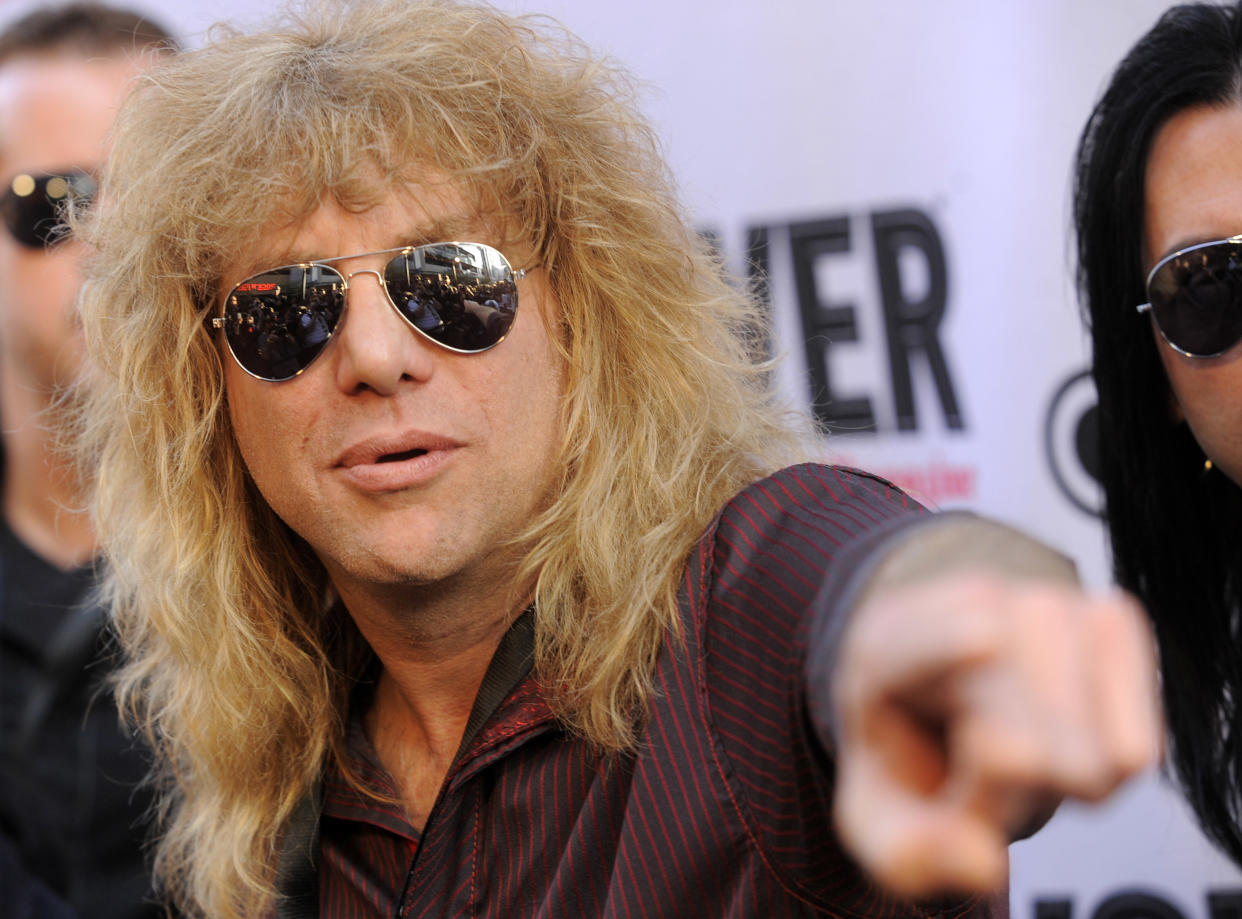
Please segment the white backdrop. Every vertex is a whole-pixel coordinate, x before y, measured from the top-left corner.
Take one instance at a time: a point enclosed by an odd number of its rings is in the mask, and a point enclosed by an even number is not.
[[[825,453],[888,474],[939,506],[970,506],[1017,524],[1074,554],[1087,581],[1102,587],[1108,580],[1103,530],[1089,512],[1099,495],[1074,446],[1077,428],[1095,400],[1082,377],[1087,353],[1073,293],[1068,225],[1070,160],[1077,135],[1112,66],[1166,5],[1162,0],[955,0],[870,3],[823,0],[501,0],[502,8],[551,14],[626,66],[648,85],[644,106],[661,133],[675,174],[704,231],[714,233],[740,270],[754,230],[766,234],[771,298],[785,360],[782,382],[791,399],[810,404],[813,378],[840,405],[861,401],[877,432],[831,437]],[[1018,918],[1242,917],[1242,876],[1200,840],[1179,799],[1155,776],[1147,776],[1101,809],[1066,806],[1043,833],[1013,848],[1012,909]],[[135,0],[195,45],[218,17],[245,23],[267,15],[264,0]],[[24,0],[3,0],[0,13],[5,18],[32,5]],[[904,400],[898,371],[909,366],[913,398]],[[829,305],[845,323],[821,328]],[[888,340],[908,345],[892,364]],[[835,343],[807,352],[806,338]],[[900,324],[886,332],[885,315]]]

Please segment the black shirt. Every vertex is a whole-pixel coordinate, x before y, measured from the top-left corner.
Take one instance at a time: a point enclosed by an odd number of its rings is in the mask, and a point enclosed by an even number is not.
[[[91,565],[64,572],[34,552],[0,520],[0,837],[10,857],[5,860],[5,894],[21,897],[23,888],[43,885],[84,916],[124,919],[161,915],[151,903],[142,849],[142,822],[150,796],[135,790],[148,765],[139,745],[122,731],[113,700],[106,687],[109,653],[102,611],[90,601]]]

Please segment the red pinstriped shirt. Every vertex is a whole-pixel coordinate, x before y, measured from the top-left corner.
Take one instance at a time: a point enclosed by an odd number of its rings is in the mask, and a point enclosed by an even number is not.
[[[334,774],[325,775],[317,837],[312,806],[306,807],[300,831],[290,832],[282,862],[283,916],[362,917],[803,917],[989,916],[989,903],[970,899],[916,905],[896,900],[873,887],[837,845],[831,819],[832,770],[822,667],[807,668],[806,660],[830,658],[849,582],[878,544],[926,513],[886,483],[853,470],[807,465],[785,470],[746,489],[727,505],[697,546],[686,567],[680,599],[685,641],[668,640],[658,666],[656,695],[636,754],[602,756],[558,727],[529,672],[531,619],[523,616],[502,642],[479,694],[465,739],[421,834],[399,810],[360,796]],[[357,769],[374,790],[392,796],[396,789],[356,725],[350,744]]]

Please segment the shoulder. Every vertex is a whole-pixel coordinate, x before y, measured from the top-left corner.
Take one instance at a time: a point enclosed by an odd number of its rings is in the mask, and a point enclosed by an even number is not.
[[[787,599],[792,606],[805,607],[822,586],[829,572],[847,572],[861,565],[871,552],[894,534],[927,516],[927,511],[890,482],[857,469],[819,464],[804,464],[784,468],[747,486],[725,504],[701,539],[689,563],[687,582],[693,607],[701,610],[710,595],[718,598],[739,594],[766,606],[774,592],[793,594]]]
[[[749,485],[732,498],[721,510],[709,535],[718,544],[798,543],[809,541],[834,554],[860,538],[888,530],[927,513],[925,509],[889,481],[859,469],[815,463],[806,463],[782,469]]]
[[[922,507],[891,482],[879,476],[858,468],[820,463],[803,463],[781,469],[749,485],[728,502],[725,510],[736,503],[754,501],[762,496],[782,507],[799,508],[829,513],[846,505],[889,507],[896,511],[923,511]]]

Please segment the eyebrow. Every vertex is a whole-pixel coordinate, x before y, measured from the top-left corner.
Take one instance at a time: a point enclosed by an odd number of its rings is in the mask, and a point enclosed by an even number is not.
[[[1208,243],[1234,240],[1242,238],[1242,230],[1240,232],[1227,235],[1217,235],[1205,233],[1194,234],[1178,238],[1174,244],[1152,261],[1153,265],[1180,251]]]
[[[382,251],[424,245],[431,243],[459,241],[482,242],[477,238],[483,231],[479,219],[456,215],[435,220],[398,233],[393,233],[382,239],[386,244],[358,253],[343,253],[327,256],[323,252],[295,251],[288,253],[282,265],[296,265],[350,257],[365,252]]]

